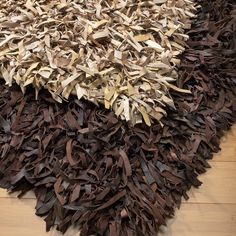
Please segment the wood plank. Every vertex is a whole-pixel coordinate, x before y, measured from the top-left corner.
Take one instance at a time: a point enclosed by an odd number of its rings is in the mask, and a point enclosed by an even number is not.
[[[0,198],[17,198],[17,197],[19,194],[19,192],[15,192],[10,194],[4,189],[0,188]],[[28,199],[35,199],[35,194],[31,191],[29,192],[28,192],[21,198]]]
[[[63,235],[55,230],[53,230],[48,233],[46,233],[45,223],[43,219],[35,215],[35,199],[25,199],[21,200],[12,198],[0,198],[0,213],[1,211],[0,218],[0,235],[5,236],[33,236],[31,235],[40,236],[61,236]],[[79,232],[78,229],[71,229],[63,236],[79,236]]]
[[[215,154],[214,155],[213,162],[224,162],[222,161],[236,162],[236,123],[229,131],[225,133],[221,140],[221,146],[220,144],[221,150],[221,151]]]
[[[196,203],[236,203],[236,181],[235,183],[236,175],[236,162],[211,162],[212,169],[207,170],[209,171],[198,178],[204,183],[198,189],[192,188],[188,194],[190,198],[187,202]]]
[[[168,222],[168,227],[162,227],[163,232],[161,232],[158,236],[236,236],[236,204],[183,204],[181,209],[177,211],[176,217]]]
[[[169,220],[167,228],[162,228],[163,232],[158,235],[161,236],[234,236],[236,231],[236,204],[194,204],[186,203],[188,204],[183,204],[181,210],[178,210],[175,219]],[[30,236],[34,235],[41,236],[58,236],[62,235],[54,230],[47,233],[45,231],[45,224],[43,220],[34,215],[34,210],[35,200],[31,199],[27,199],[19,200],[7,198],[2,198],[0,201],[0,227],[1,235],[6,236]],[[78,230],[74,229],[70,229],[64,236],[74,236],[79,235]]]

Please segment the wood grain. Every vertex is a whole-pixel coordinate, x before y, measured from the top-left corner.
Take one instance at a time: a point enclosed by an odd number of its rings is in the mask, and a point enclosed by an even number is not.
[[[161,236],[236,236],[236,204],[194,204],[183,204],[180,210],[177,210],[176,217],[168,222],[168,227],[164,227],[164,232],[159,234]]]
[[[13,198],[0,198],[0,213],[1,211],[0,218],[0,235],[3,236],[58,236],[62,234],[55,230],[53,230],[48,233],[45,232],[46,228],[45,227],[45,222],[41,218],[36,216],[34,208],[36,200],[34,199],[25,199],[21,200]],[[78,236],[79,234],[78,230],[71,229],[63,236]]]
[[[214,159],[210,163],[212,167],[207,173],[199,177],[203,184],[199,189],[191,189],[189,194],[190,198],[188,201],[183,203],[181,209],[177,210],[175,218],[168,221],[168,227],[163,227],[160,236],[236,236],[236,147],[236,124],[222,139],[221,152],[214,155]],[[17,194],[10,195],[4,190],[0,189],[0,235],[5,236],[59,236],[61,234],[53,230],[48,233],[45,232],[45,222],[34,214],[35,201],[33,193],[28,193],[20,200],[16,198]],[[64,236],[75,236],[79,235],[78,230],[74,229],[70,229]]]
[[[190,191],[189,195],[190,199],[189,198],[188,202],[195,203],[236,203],[236,162],[211,162],[212,168],[208,170],[208,172],[200,176],[199,178],[203,183],[201,187],[197,189],[195,188]]]

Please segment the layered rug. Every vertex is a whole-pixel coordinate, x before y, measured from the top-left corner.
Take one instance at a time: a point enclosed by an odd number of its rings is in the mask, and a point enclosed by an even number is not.
[[[161,102],[158,98],[151,108],[158,107],[157,111],[165,115],[153,120],[150,111],[144,109],[145,97],[149,94],[144,92],[139,101],[143,101],[141,110],[132,109],[133,104],[128,104],[130,110],[127,114],[124,108],[119,115],[110,102],[107,106],[103,99],[89,101],[88,97],[67,96],[68,102],[58,103],[54,91],[40,89],[35,84],[31,87],[23,86],[23,79],[15,80],[17,74],[26,74],[34,82],[33,71],[36,67],[41,79],[53,74],[62,73],[61,69],[49,70],[44,71],[38,68],[43,58],[34,59],[37,53],[43,57],[36,45],[35,54],[28,60],[39,64],[33,68],[23,62],[29,56],[22,40],[17,39],[1,41],[1,71],[4,79],[11,77],[6,86],[3,79],[0,85],[0,186],[11,192],[20,191],[19,198],[29,191],[34,191],[37,200],[36,214],[45,218],[47,232],[54,226],[63,233],[71,226],[78,227],[82,236],[94,235],[127,236],[138,235],[142,236],[157,235],[160,226],[165,224],[168,218],[173,217],[176,207],[180,207],[182,197],[188,198],[187,192],[193,186],[198,187],[202,184],[197,177],[209,167],[207,160],[212,158],[213,153],[219,151],[220,138],[236,119],[236,3],[232,0],[194,1],[199,5],[195,8],[192,1],[170,1],[159,0],[141,3],[148,7],[154,5],[166,10],[164,6],[174,9],[182,9],[187,20],[193,17],[190,8],[198,17],[192,20],[191,30],[183,32],[184,26],[177,20],[180,25],[177,31],[170,32],[169,44],[176,42],[173,33],[187,35],[188,40],[181,56],[169,58],[180,60],[180,65],[169,63],[174,66],[171,70],[177,76],[160,74],[160,70],[154,70],[161,90],[170,103]],[[91,37],[87,36],[95,46],[90,49],[95,50],[94,55],[101,57],[99,47],[100,38],[110,37],[109,48],[112,40],[117,40],[115,31],[129,27],[135,10],[140,17],[152,12],[137,10],[135,4],[121,6],[123,10],[111,9],[112,2],[106,1],[106,5],[117,17],[117,21],[122,18],[127,24],[110,27],[106,33],[105,23],[100,22],[102,30],[91,33]],[[149,43],[150,50],[156,47],[164,47],[157,40],[152,34],[148,32],[132,42],[134,35],[128,36],[122,46],[114,45],[123,50],[113,49],[116,58],[125,56],[122,52],[136,47],[130,43],[143,46]],[[46,37],[43,32],[53,30],[43,20],[45,8],[41,7],[42,22],[38,16],[33,25],[25,24],[26,34],[21,36],[27,42],[27,30],[41,29],[36,35]],[[27,1],[28,11],[19,6],[13,14],[18,20],[28,22],[19,12],[23,13],[28,20],[36,8],[31,1]],[[61,1],[61,6],[51,13],[50,24],[54,29],[59,10],[65,15],[69,1]],[[5,27],[13,27],[17,38],[21,28],[17,25],[11,26],[9,21],[1,20],[1,36],[8,33]],[[8,68],[13,67],[20,56],[19,52],[14,51],[16,44],[27,54],[21,58],[22,68],[17,66],[12,73]],[[93,80],[86,74],[95,71],[90,68],[91,58],[84,59],[88,65],[78,68],[86,73],[79,72],[88,79],[88,83]],[[125,100],[136,101],[137,90],[134,94],[119,93],[118,106]],[[131,91],[135,86],[142,87],[145,83],[140,84],[141,79],[135,80],[137,84],[131,82],[125,75],[128,69],[123,71],[127,87]],[[78,80],[73,77],[73,87],[89,91],[81,87],[84,79]],[[87,16],[93,14],[91,2],[87,1],[87,8],[83,8]],[[110,70],[104,80],[113,82],[115,71]],[[100,4],[100,8],[96,5],[97,14],[107,13],[106,7]],[[148,82],[147,73],[143,78],[153,91],[157,90],[156,85]],[[84,1],[73,1],[72,5],[79,9]],[[14,1],[4,1],[5,12],[11,10],[9,3]],[[156,49],[146,54],[158,56],[163,55]],[[126,59],[135,63],[136,53],[131,54]],[[67,62],[71,64],[73,53],[64,49],[64,53],[71,53]],[[156,58],[148,63],[164,63]],[[1,17],[11,17],[1,10]],[[105,93],[107,83],[99,89]],[[66,31],[65,25],[56,23]],[[78,33],[82,44],[84,38]],[[140,111],[142,123],[138,122]],[[127,115],[136,119],[126,119]],[[109,92],[110,99],[115,95]],[[94,61],[99,64],[99,57]],[[150,22],[156,18],[149,17]],[[68,74],[63,77],[69,79]],[[178,6],[172,2],[178,2]],[[45,44],[49,43],[45,38]]]

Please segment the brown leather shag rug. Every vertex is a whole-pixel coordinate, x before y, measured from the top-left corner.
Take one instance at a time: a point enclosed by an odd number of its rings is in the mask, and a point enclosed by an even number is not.
[[[1,83],[0,88],[0,186],[11,191],[21,191],[19,198],[30,190],[34,191],[37,199],[36,214],[45,218],[48,231],[55,224],[60,232],[65,232],[70,225],[78,226],[82,236],[94,235],[127,236],[138,235],[143,236],[156,235],[160,226],[164,224],[169,217],[173,216],[175,208],[180,206],[182,196],[188,199],[187,192],[191,186],[199,187],[202,183],[196,178],[209,167],[207,160],[212,158],[212,153],[218,151],[220,138],[236,119],[236,3],[232,0],[215,0],[209,1],[199,0],[198,16],[188,34],[190,38],[187,44],[188,46],[181,58],[181,65],[179,69],[178,87],[191,90],[192,94],[181,94],[172,90],[171,94],[176,108],[167,107],[167,117],[162,120],[163,126],[156,122],[149,128],[145,123],[134,126],[119,120],[113,112],[84,101],[73,100],[63,104],[56,103],[47,92],[41,91],[36,102],[33,89],[29,89],[24,96],[16,85],[9,88]]]

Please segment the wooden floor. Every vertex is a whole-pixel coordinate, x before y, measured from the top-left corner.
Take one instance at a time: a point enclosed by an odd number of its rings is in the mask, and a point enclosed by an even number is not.
[[[222,140],[222,151],[214,156],[216,157],[210,163],[212,167],[208,172],[200,177],[204,183],[200,189],[192,189],[190,193],[190,197],[189,201],[183,203],[181,209],[177,211],[175,219],[170,220],[167,228],[163,228],[160,236],[236,236],[236,124],[232,129]],[[0,236],[57,236],[62,235],[54,230],[45,234],[45,225],[42,219],[34,215],[34,211],[35,201],[32,194],[28,194],[23,200],[16,199],[16,196],[9,196],[4,190],[0,190]],[[71,229],[64,236],[74,236],[79,235],[78,231]]]

